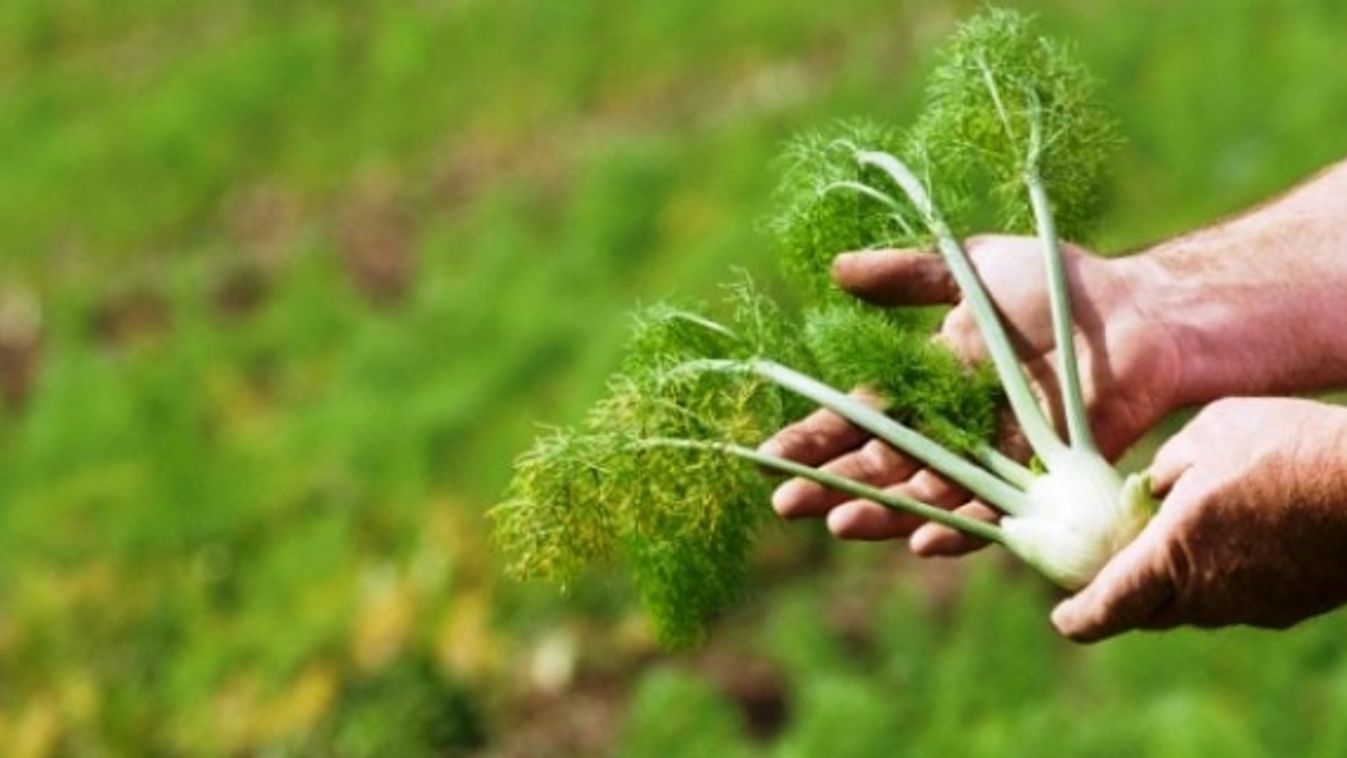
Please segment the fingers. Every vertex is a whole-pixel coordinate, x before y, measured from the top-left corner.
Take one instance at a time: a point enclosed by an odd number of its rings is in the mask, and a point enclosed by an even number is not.
[[[1150,621],[1173,597],[1175,591],[1165,558],[1169,520],[1157,515],[1137,539],[1117,554],[1085,589],[1059,604],[1052,613],[1052,623],[1061,634],[1076,642],[1087,643],[1098,641],[1131,629],[1150,625]]]
[[[819,409],[802,420],[785,427],[762,444],[759,449],[763,453],[790,459],[805,465],[816,466],[856,449],[869,439],[870,435],[841,416],[827,409]],[[880,400],[871,393],[858,390],[851,395],[872,407],[880,407]]]
[[[986,542],[945,526],[927,522],[916,516],[898,511],[864,500],[850,500],[827,510],[827,526],[834,536],[844,539],[872,541],[892,539],[912,534],[912,547],[915,553],[924,557],[964,554],[985,546]],[[922,469],[908,481],[887,490],[936,506],[953,510],[961,515],[991,523],[1000,518],[997,511],[981,503],[967,502],[969,494],[928,469]]]
[[[1198,446],[1194,439],[1194,435],[1185,427],[1163,444],[1157,452],[1147,471],[1150,479],[1152,492],[1159,495],[1169,492],[1181,475],[1193,465]]]
[[[909,546],[913,553],[921,557],[956,556],[972,552],[986,546],[987,542],[941,524],[927,523],[913,533],[909,541]],[[994,509],[982,503],[973,501],[953,509],[954,513],[993,524],[999,519],[999,513]]]
[[[1216,443],[1216,448],[1229,447],[1231,435],[1239,426],[1230,423],[1230,410],[1242,401],[1237,398],[1225,398],[1208,404],[1162,445],[1155,455],[1148,470],[1153,494],[1163,494],[1169,491],[1183,475],[1197,463],[1198,459]],[[1237,412],[1236,417],[1244,415]]]
[[[878,487],[883,487],[901,482],[914,474],[919,467],[917,463],[880,440],[871,439],[858,450],[841,456],[821,467],[824,471]],[[796,478],[783,483],[772,495],[772,504],[775,511],[784,518],[798,518],[823,516],[836,505],[849,499],[851,495],[824,486],[808,479]]]
[[[909,250],[866,250],[840,254],[833,262],[833,277],[841,287],[856,296],[879,305],[919,305],[952,304],[959,300],[959,288],[939,255]]]
[[[986,360],[989,356],[986,346],[971,310],[967,308],[954,308],[947,313],[938,332],[934,337],[936,341],[952,351],[967,363],[972,363]]]
[[[914,516],[890,509],[868,501],[853,500],[839,505],[828,512],[826,522],[829,531],[838,538],[852,540],[875,541],[892,539],[910,533],[921,522]],[[901,488],[892,486],[888,491],[899,492]]]
[[[979,503],[969,503],[970,494],[929,469],[922,469],[900,488],[902,494],[934,506],[953,510],[957,513],[986,521],[994,521],[997,516],[995,511]],[[913,535],[910,543],[914,552],[920,556],[951,555],[974,549],[984,543],[974,539],[966,539],[961,532],[939,524],[908,521],[916,527],[896,532],[891,536]]]
[[[839,538],[858,540],[885,540],[908,535],[924,522],[918,516],[897,511],[865,500],[850,500],[834,507],[827,514],[827,524],[830,531]],[[952,507],[966,499],[965,494],[929,469],[916,470],[917,464],[912,462],[912,469],[908,471],[902,484],[888,488],[888,491],[941,507]]]

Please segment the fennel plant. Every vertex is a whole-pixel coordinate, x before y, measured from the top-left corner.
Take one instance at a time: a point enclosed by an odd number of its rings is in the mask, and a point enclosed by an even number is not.
[[[1120,475],[1099,453],[1089,428],[1073,342],[1071,306],[1058,234],[1081,234],[1098,210],[1103,165],[1116,138],[1112,123],[1093,101],[1093,82],[1068,48],[1035,34],[1025,16],[991,9],[960,26],[931,76],[922,118],[907,132],[860,122],[801,137],[787,151],[774,229],[785,251],[785,266],[815,303],[801,320],[792,319],[743,279],[730,286],[722,316],[665,304],[646,309],[636,320],[623,365],[610,381],[609,394],[578,427],[548,431],[518,462],[508,499],[490,514],[512,573],[571,585],[590,564],[624,560],[661,638],[672,645],[696,641],[710,618],[737,598],[744,583],[745,556],[769,495],[759,467],[799,477],[1002,544],[1063,588],[1080,588],[1143,526],[1155,507],[1144,480]],[[999,317],[959,239],[973,229],[985,194],[992,198],[1005,228],[1038,233],[1048,278],[1067,435],[1059,435],[1035,398]],[[947,477],[1005,515],[995,526],[813,467],[763,453],[753,446],[816,404],[834,412]],[[931,246],[944,257],[988,347],[992,367],[968,367],[930,340],[930,312],[876,309],[838,297],[827,278],[831,259],[839,251],[884,245]],[[1035,454],[1032,466],[1010,459],[991,445],[996,409],[1003,395]],[[840,389],[865,384],[883,398],[883,409],[873,408]]]

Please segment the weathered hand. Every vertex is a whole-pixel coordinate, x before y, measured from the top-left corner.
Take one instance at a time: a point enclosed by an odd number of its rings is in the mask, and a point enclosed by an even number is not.
[[[1298,399],[1237,398],[1213,402],[1161,448],[1150,470],[1156,492],[1168,493],[1158,513],[1137,539],[1114,557],[1089,586],[1057,607],[1052,618],[1059,632],[1080,642],[1096,641],[1130,629],[1160,629],[1186,624],[1208,627],[1238,624],[1282,628],[1347,602],[1347,418],[1347,409]]]
[[[1155,272],[1142,261],[1101,259],[1069,245],[1063,247],[1072,291],[1084,393],[1096,437],[1105,455],[1116,456],[1179,403],[1180,355],[1168,327],[1148,305],[1157,289]],[[765,444],[775,453],[905,494],[979,518],[994,519],[995,511],[969,499],[966,493],[824,409],[783,430]],[[998,309],[1040,396],[1060,420],[1054,372],[1055,353],[1041,247],[1034,238],[991,236],[970,239],[965,247]],[[876,304],[896,306],[952,303],[938,336],[970,361],[986,356],[970,307],[960,304],[958,289],[939,255],[914,251],[883,250],[844,254],[834,262],[834,277],[845,290]],[[773,506],[784,518],[825,517],[831,531],[839,537],[872,540],[912,535],[912,549],[920,555],[957,554],[977,547],[979,542],[946,527],[931,525],[799,479],[786,482],[773,495]]]

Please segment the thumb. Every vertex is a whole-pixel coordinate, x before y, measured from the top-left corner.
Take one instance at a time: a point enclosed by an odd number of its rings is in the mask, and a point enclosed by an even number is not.
[[[1089,585],[1074,596],[1060,603],[1052,612],[1052,623],[1062,635],[1074,641],[1084,643],[1096,642],[1142,625],[1163,605],[1173,597],[1173,583],[1164,560],[1167,531],[1163,515],[1157,515],[1138,538],[1113,557]]]
[[[874,304],[890,306],[952,304],[959,300],[960,294],[956,283],[939,255],[907,249],[886,249],[843,253],[834,259],[832,268],[833,278],[844,290]]]
[[[1151,484],[1152,493],[1161,495],[1169,492],[1184,473],[1193,466],[1198,450],[1198,444],[1195,438],[1195,433],[1186,426],[1165,442],[1156,453],[1147,471]]]

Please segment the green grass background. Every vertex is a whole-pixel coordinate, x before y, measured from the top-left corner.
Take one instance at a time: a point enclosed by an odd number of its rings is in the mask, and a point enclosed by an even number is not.
[[[1134,636],[1086,650],[1059,641],[1045,622],[1052,598],[1041,582],[987,557],[919,567],[893,545],[836,546],[808,525],[771,530],[755,562],[753,596],[698,651],[671,656],[655,648],[618,579],[600,577],[568,599],[499,579],[482,518],[538,423],[574,420],[601,391],[631,307],[663,296],[708,294],[734,265],[774,278],[773,248],[760,231],[775,176],[772,159],[789,134],[849,115],[908,121],[930,52],[975,3],[902,1],[353,0],[347,3],[177,0],[6,0],[0,4],[0,608],[0,751],[7,755],[937,755],[1344,755],[1347,740],[1347,622],[1334,615],[1285,634],[1240,631]],[[1335,1],[1044,1],[1013,4],[1039,12],[1046,30],[1077,41],[1127,134],[1099,248],[1120,252],[1238,211],[1347,153],[1347,7]]]

